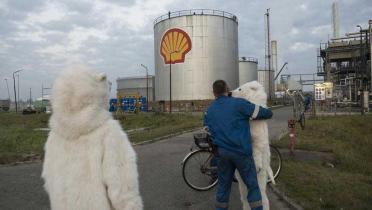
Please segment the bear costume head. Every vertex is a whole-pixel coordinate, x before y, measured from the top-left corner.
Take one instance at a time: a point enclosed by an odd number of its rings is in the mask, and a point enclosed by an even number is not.
[[[260,83],[256,81],[252,81],[244,84],[231,92],[233,97],[236,97],[245,99],[252,103],[259,105],[263,107],[267,107],[267,95],[265,92],[264,88]]]
[[[63,71],[54,83],[52,90],[51,102],[52,104],[52,115],[50,121],[50,126],[53,131],[68,139],[75,138],[81,135],[88,133],[98,127],[110,117],[108,111],[109,87],[106,75],[103,73],[97,73],[90,70],[84,66],[73,66],[75,67]]]

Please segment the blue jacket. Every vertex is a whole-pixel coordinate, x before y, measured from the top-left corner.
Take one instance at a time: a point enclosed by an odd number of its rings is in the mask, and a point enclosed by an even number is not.
[[[225,96],[219,96],[208,108],[204,118],[204,126],[207,126],[213,140],[213,144],[217,145],[218,147],[245,155],[252,155],[251,136],[249,123],[249,119],[268,119],[272,117],[272,111],[268,109],[253,104],[244,99]]]

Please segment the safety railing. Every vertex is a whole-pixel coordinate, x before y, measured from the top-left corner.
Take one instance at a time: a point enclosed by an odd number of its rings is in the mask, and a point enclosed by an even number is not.
[[[238,60],[244,62],[253,62],[258,63],[258,59],[253,57],[242,57]]]
[[[228,12],[218,10],[204,9],[195,9],[191,10],[182,10],[174,12],[170,12],[155,19],[154,21],[154,25],[164,20],[176,17],[184,16],[199,15],[209,15],[225,17],[233,20],[237,22],[239,22],[238,21],[237,17],[233,14]]]

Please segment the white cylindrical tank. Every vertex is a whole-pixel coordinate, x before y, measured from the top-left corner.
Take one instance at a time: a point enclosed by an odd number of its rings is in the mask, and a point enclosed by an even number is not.
[[[271,83],[270,85],[270,78],[273,78],[274,76],[274,71],[264,70],[258,70],[258,82],[262,84],[264,87],[266,93],[269,94],[269,88],[270,86],[273,87],[273,80],[271,80],[272,85]],[[271,94],[273,94],[273,88],[271,88]]]
[[[249,58],[243,57],[239,59],[239,86],[251,81],[257,80],[258,77],[257,72],[258,60],[255,58],[247,57]]]
[[[172,100],[203,100],[214,99],[212,91],[212,85],[215,80],[222,79],[226,81],[231,89],[237,88],[238,84],[238,24],[236,16],[227,12],[212,10],[189,10],[176,12],[166,14],[156,19],[154,25],[154,30],[155,72],[156,76],[155,87],[155,101],[169,101],[170,95],[170,67],[171,69],[171,82]]]
[[[278,71],[277,62],[278,64],[277,60],[278,56],[277,55],[277,42],[276,40],[272,40],[271,43],[271,68],[272,66],[271,70],[273,70],[274,74],[275,75],[276,75]],[[276,83],[274,79],[275,76],[270,79],[272,79],[273,83],[273,84],[276,84],[272,86],[275,86],[273,87],[276,92],[276,85],[277,81]]]

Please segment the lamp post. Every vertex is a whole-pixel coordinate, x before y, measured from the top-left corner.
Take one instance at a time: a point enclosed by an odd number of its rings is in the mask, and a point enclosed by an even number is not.
[[[169,53],[170,57],[170,64],[169,62],[170,70],[170,91],[169,89],[170,95],[170,106],[169,113],[172,113],[172,93],[171,89],[172,90],[171,86],[172,82],[171,72],[172,60],[172,54],[174,53],[178,53],[178,51],[173,51]]]
[[[14,92],[15,104],[16,112],[18,112],[17,96],[16,90],[15,79],[15,74],[23,70],[24,69],[20,69],[14,72],[13,73],[13,82],[14,86],[13,84],[14,88]]]
[[[17,88],[18,98],[17,96],[18,102],[17,100],[19,106],[20,104],[20,92],[19,77],[21,75],[17,74],[16,73],[17,81]]]
[[[8,98],[10,102],[10,93],[9,89],[8,82],[7,78],[3,79],[5,80],[7,88],[8,94]]]
[[[146,70],[146,109],[148,112],[148,108],[149,104],[148,105],[149,97],[149,93],[148,89],[149,91],[148,76],[148,67],[143,64],[139,64]]]

